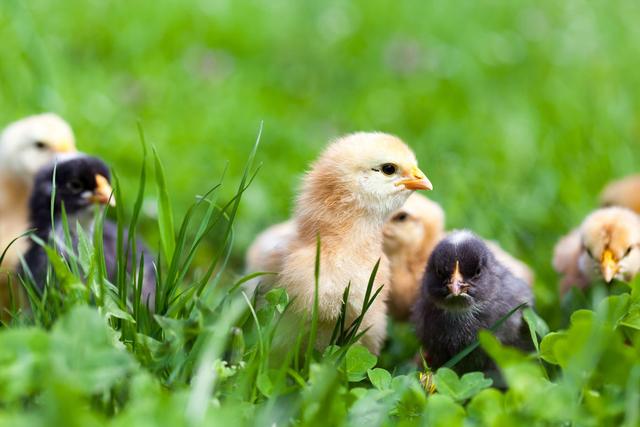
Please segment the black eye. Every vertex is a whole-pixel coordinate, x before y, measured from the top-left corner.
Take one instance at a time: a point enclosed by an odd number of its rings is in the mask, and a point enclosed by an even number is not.
[[[475,272],[475,276],[479,276],[482,272],[482,267],[480,266],[478,266]]]
[[[403,222],[408,218],[408,214],[404,212],[400,212],[395,216],[391,219],[395,222]]]
[[[628,256],[632,250],[634,248],[631,246],[629,246],[626,251],[624,255],[624,257]]]
[[[389,163],[385,163],[387,164],[383,164],[381,167],[382,172],[386,175],[391,175],[395,174],[397,170],[397,166],[393,164]]]
[[[74,193],[78,193],[82,191],[83,190],[83,186],[81,182],[79,180],[75,179],[66,183],[66,188],[70,191]]]
[[[39,140],[34,142],[34,146],[39,150],[44,150],[46,147],[47,149],[47,144],[44,142]]]
[[[590,258],[595,259],[590,249],[586,247],[584,248]]]

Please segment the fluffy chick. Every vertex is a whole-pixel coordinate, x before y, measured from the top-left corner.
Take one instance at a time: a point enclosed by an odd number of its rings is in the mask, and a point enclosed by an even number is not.
[[[278,334],[279,342],[275,342],[276,348],[290,345],[301,325],[300,319],[309,316],[314,299],[314,268],[316,256],[316,235],[321,237],[319,292],[319,326],[316,347],[321,348],[327,344],[341,310],[343,291],[350,282],[351,287],[347,309],[347,326],[360,314],[369,277],[377,261],[382,260],[375,282],[375,289],[389,282],[388,264],[382,250],[382,229],[385,219],[396,209],[400,207],[414,190],[431,188],[431,184],[418,166],[414,153],[399,138],[381,133],[355,133],[336,140],[328,146],[306,175],[296,205],[294,219],[294,234],[288,242],[276,282],[287,290],[293,302],[280,325],[289,325],[292,331]],[[386,335],[386,293],[384,289],[365,315],[361,329],[369,328],[360,340],[373,353],[378,353]],[[260,287],[261,292],[270,288],[268,283]]]
[[[563,275],[560,292],[565,293],[573,286],[584,288],[594,281],[601,279],[608,283],[614,279],[629,282],[640,272],[640,217],[634,212],[628,209],[620,207],[609,207],[599,209],[590,214],[583,222],[579,228],[574,230],[560,240],[556,246],[554,252],[553,265],[557,272]]]
[[[619,206],[628,208],[640,214],[640,174],[635,174],[612,182],[607,185],[601,194],[600,199],[603,206]]]
[[[391,274],[390,291],[388,301],[390,314],[397,320],[404,321],[409,319],[412,307],[416,302],[424,273],[427,261],[433,249],[440,240],[445,237],[445,213],[439,204],[417,193],[411,195],[403,207],[393,213],[385,225],[383,233],[384,237],[384,250],[390,262]],[[509,254],[495,242],[485,240],[485,244],[501,264],[510,270],[513,274],[532,286],[534,278],[533,272],[526,264]]]
[[[60,117],[51,113],[45,113],[28,117],[15,122],[7,126],[0,135],[0,253],[7,247],[12,240],[24,232],[28,227],[29,222],[28,205],[28,199],[32,189],[34,177],[39,169],[46,164],[52,161],[57,154],[75,151],[75,142],[73,133],[69,125]],[[17,266],[19,258],[29,244],[23,238],[11,246],[0,268],[10,271]]]
[[[278,272],[282,271],[284,259],[289,249],[289,245],[296,235],[296,223],[292,220],[288,220],[271,226],[259,234],[252,243],[246,253],[245,260],[245,268],[247,273],[258,272]],[[255,291],[256,287],[262,284],[269,286],[275,282],[275,277],[272,275],[264,275],[249,281],[244,288],[247,293],[252,295]]]
[[[62,223],[62,205],[66,212],[75,250],[77,245],[76,224],[80,225],[88,234],[92,235],[94,215],[92,205],[115,205],[110,184],[110,173],[106,164],[96,157],[77,156],[44,168],[37,174],[30,200],[30,213],[31,227],[35,229],[35,233],[42,241],[48,241],[52,236],[60,252],[64,253],[64,233]],[[33,241],[25,256],[25,263],[41,292],[44,288],[48,263],[48,259],[43,247]],[[105,221],[103,232],[104,256],[109,280],[115,282],[117,271],[117,225],[110,221]],[[142,300],[153,306],[155,291],[154,269],[151,256],[143,244],[138,242],[138,256],[144,255],[145,267],[142,294]],[[55,197],[53,203],[53,215],[56,230],[52,230],[51,217],[51,205],[53,193],[54,172],[55,174]],[[140,259],[138,258],[135,265],[139,265]],[[127,236],[125,231],[124,241],[126,242]],[[128,263],[131,267],[132,260]]]
[[[533,297],[530,287],[501,264],[481,239],[469,231],[458,231],[452,233],[437,245],[430,257],[423,282],[421,293],[413,314],[416,330],[425,350],[431,367],[436,370],[474,341],[479,331],[491,327],[511,310],[523,303],[533,306]],[[520,311],[508,318],[494,334],[504,344],[529,349],[531,344],[526,332]],[[454,369],[460,373],[479,370],[486,371],[494,368],[493,363],[481,349],[477,349],[462,360]]]
[[[402,207],[393,213],[383,228],[383,247],[390,264],[390,286],[388,300],[389,312],[394,319],[403,321],[410,317],[412,307],[416,301],[427,261],[434,247],[445,235],[445,213],[439,204],[419,194],[413,193]]]

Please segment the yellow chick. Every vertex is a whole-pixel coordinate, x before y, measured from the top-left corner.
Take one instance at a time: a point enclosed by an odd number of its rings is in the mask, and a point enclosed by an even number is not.
[[[603,206],[619,206],[628,208],[640,214],[640,174],[635,174],[612,182],[607,185],[601,194],[600,199]]]
[[[28,203],[35,175],[40,168],[53,160],[58,153],[75,152],[75,141],[73,133],[69,125],[60,117],[52,113],[45,113],[24,118],[8,125],[0,135],[0,253],[7,247],[12,240],[21,234],[27,229],[29,224]],[[2,270],[11,271],[16,267],[19,255],[26,250],[27,243],[25,239],[21,239],[10,248],[0,268]]]
[[[321,348],[327,345],[340,313],[344,289],[351,283],[346,322],[347,326],[360,314],[369,277],[377,261],[381,261],[374,288],[389,284],[389,265],[382,248],[382,226],[391,213],[402,205],[414,190],[431,190],[431,184],[419,167],[414,154],[399,138],[383,133],[356,133],[332,141],[306,175],[296,203],[293,221],[293,233],[289,236],[286,225],[281,230],[286,238],[273,240],[280,255],[266,257],[279,273],[274,282],[286,289],[292,302],[280,324],[291,331],[280,331],[273,346],[283,351],[288,351],[300,328],[309,327],[300,321],[310,318],[314,300],[314,269],[316,257],[316,236],[320,235],[321,243],[318,305],[319,325],[315,347]],[[386,336],[386,291],[384,286],[383,290],[366,314],[360,330],[368,329],[360,341],[373,353],[378,353]],[[264,280],[259,289],[260,294],[274,285]]]
[[[412,194],[403,207],[396,211],[386,223],[383,231],[384,241],[384,250],[390,262],[391,276],[391,284],[388,300],[389,312],[395,320],[405,321],[409,319],[413,305],[417,299],[428,260],[434,247],[448,234],[445,230],[445,213],[439,204],[419,194]],[[533,283],[534,275],[528,266],[502,249],[497,242],[484,240],[489,250],[493,253],[497,260],[515,275],[525,281],[530,287]]]
[[[609,207],[599,209],[590,214],[583,222],[580,227],[574,230],[560,240],[556,246],[554,252],[553,265],[557,272],[563,275],[561,286],[561,293],[566,293],[573,285],[583,289],[596,279],[602,279],[608,283],[614,279],[629,282],[640,272],[640,217],[631,210],[620,207]]]

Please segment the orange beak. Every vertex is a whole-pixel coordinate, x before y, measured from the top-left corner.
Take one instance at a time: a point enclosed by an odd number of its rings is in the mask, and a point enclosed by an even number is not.
[[[463,278],[459,270],[459,263],[460,262],[456,261],[455,269],[449,282],[447,286],[452,296],[458,296],[465,292],[466,286],[464,282]]]
[[[605,249],[602,255],[600,269],[601,267],[601,272],[604,279],[607,283],[611,282],[617,273],[619,269],[618,263],[615,261],[614,256],[611,250]]]
[[[95,176],[96,184],[96,188],[93,194],[90,199],[92,203],[96,203],[105,205],[108,204],[113,207],[115,206],[115,200],[112,195],[113,191],[108,180],[103,176],[98,174]]]
[[[432,190],[433,188],[432,184],[423,172],[416,166],[410,171],[410,176],[396,183],[397,186],[402,185],[409,190]]]
[[[54,142],[51,146],[52,147],[54,152],[60,153],[64,153],[75,152],[76,150],[74,142],[70,140],[65,139],[58,141]]]

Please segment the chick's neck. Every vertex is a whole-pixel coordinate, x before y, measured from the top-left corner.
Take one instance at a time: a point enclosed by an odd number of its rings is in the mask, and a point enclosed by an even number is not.
[[[315,197],[312,193],[311,197],[300,199],[296,213],[296,222],[299,238],[307,244],[313,244],[319,234],[323,248],[328,250],[348,247],[375,251],[378,257],[382,251],[382,230],[386,216],[381,212],[376,212],[359,206],[355,199],[348,197]]]

